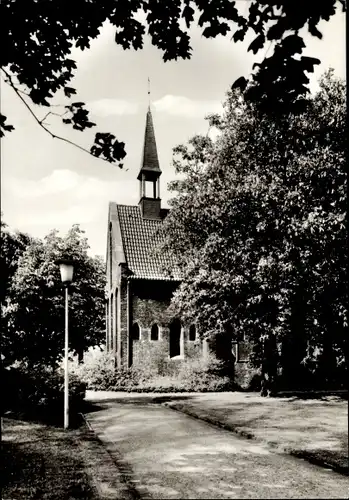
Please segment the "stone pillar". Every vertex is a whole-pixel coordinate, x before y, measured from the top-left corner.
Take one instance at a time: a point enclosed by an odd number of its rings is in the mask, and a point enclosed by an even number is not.
[[[111,349],[111,344],[112,326],[112,307],[111,296],[109,296],[108,303],[108,347],[107,349],[109,353]]]
[[[105,307],[105,336],[106,334],[105,340],[106,350],[108,353],[109,341],[109,337],[108,320],[109,322],[108,315],[108,302],[106,302]]]
[[[151,328],[145,327],[140,328],[140,341],[150,341],[151,339]]]
[[[184,337],[184,329],[185,328],[181,327],[180,338],[180,356],[183,357],[184,357],[184,348],[185,344]]]
[[[181,354],[183,357],[187,357],[188,338],[189,338],[188,334],[188,330],[187,327],[182,327],[181,332],[181,341],[180,339]]]
[[[146,195],[145,176],[143,172],[142,174],[142,197],[145,197]]]
[[[203,339],[202,344],[202,351],[204,359],[206,359],[208,358],[209,350],[209,344],[207,340],[205,339]]]

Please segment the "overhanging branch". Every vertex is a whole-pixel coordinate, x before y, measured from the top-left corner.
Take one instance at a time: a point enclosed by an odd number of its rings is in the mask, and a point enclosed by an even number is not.
[[[33,110],[21,94],[29,95],[22,90],[17,88],[13,81],[11,74],[7,72],[4,68],[0,68],[6,76],[5,82],[11,87],[22,102],[28,110],[38,125],[54,139],[58,139],[75,147],[97,159],[102,160],[110,164],[111,162],[101,157],[98,157],[92,154],[89,150],[70,140],[64,137],[55,134],[44,125],[45,119],[50,115],[62,116],[67,113],[59,114],[51,111],[46,114],[42,120],[35,114]]]

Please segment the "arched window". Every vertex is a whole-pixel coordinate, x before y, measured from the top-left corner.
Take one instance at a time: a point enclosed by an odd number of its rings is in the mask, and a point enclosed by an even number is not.
[[[140,329],[138,324],[136,323],[135,322],[132,326],[131,331],[131,336],[132,340],[136,341],[140,339]]]
[[[110,303],[110,349],[113,350],[114,332],[114,307],[113,309],[114,296],[115,295],[111,294]]]
[[[155,341],[159,340],[159,328],[157,324],[153,324],[151,328],[151,340]]]
[[[112,222],[110,222],[109,225],[109,264],[108,262],[109,268],[109,284],[110,288],[112,287],[113,271],[113,263],[112,254],[113,250],[112,237]]]
[[[194,324],[192,324],[189,329],[189,341],[195,341],[196,339],[196,328]]]

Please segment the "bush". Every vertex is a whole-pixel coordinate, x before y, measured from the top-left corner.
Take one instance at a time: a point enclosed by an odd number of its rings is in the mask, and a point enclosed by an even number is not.
[[[261,377],[260,368],[256,368],[249,362],[241,362],[235,364],[235,372],[234,377],[235,385],[238,390],[247,391],[259,391],[261,388]]]
[[[105,351],[97,353],[87,353],[83,364],[71,363],[70,368],[70,372],[76,375],[82,382],[86,384],[86,388],[92,390],[128,390],[138,384],[138,382],[141,378],[139,373],[134,369],[115,369],[115,365],[113,353],[108,353]]]
[[[231,380],[225,373],[226,368],[223,362],[211,355],[204,359],[200,354],[196,357],[184,359],[168,359],[163,354],[161,345],[152,346],[153,359],[147,346],[140,346],[138,353],[145,352],[145,361],[141,362],[141,357],[137,357],[132,367],[128,369],[114,369],[114,363],[113,354],[104,352],[93,355],[87,355],[84,364],[74,365],[72,369],[82,381],[86,383],[88,389],[95,390],[106,390],[136,392],[188,392],[227,391],[232,390]]]
[[[212,354],[208,354],[206,358],[199,356],[197,358],[185,359],[179,367],[178,379],[183,387],[186,391],[200,392],[213,391],[227,391],[232,390],[232,380],[227,374],[226,364],[223,361],[216,358]]]
[[[40,410],[47,412],[55,412],[63,406],[64,396],[64,375],[61,370],[53,371],[45,367],[29,368],[23,365],[2,370],[3,388],[3,410],[28,413],[36,412]],[[74,411],[79,409],[85,397],[86,386],[75,374],[70,374],[69,381],[69,397],[70,409]]]
[[[98,353],[88,353],[85,355],[84,362],[78,365],[76,362],[71,363],[69,368],[70,372],[76,375],[80,380],[86,384],[87,389],[100,390],[108,390],[109,386],[113,386],[115,377],[114,359],[112,355],[103,351]]]

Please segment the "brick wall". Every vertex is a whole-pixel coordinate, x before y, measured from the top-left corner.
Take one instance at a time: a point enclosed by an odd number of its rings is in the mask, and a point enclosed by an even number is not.
[[[129,304],[127,274],[126,265],[120,264],[120,280],[118,292],[118,303],[117,305],[118,309],[117,340],[117,367],[128,367],[130,354],[129,345],[130,304]]]
[[[161,201],[160,199],[156,199],[143,197],[140,201],[141,212],[143,217],[145,218],[154,219],[160,219],[161,217]]]
[[[170,324],[175,317],[171,302],[171,298],[175,287],[174,283],[162,281],[150,281],[132,280],[127,283],[127,270],[121,264],[121,279],[119,288],[118,313],[119,323],[117,327],[117,366],[127,367],[133,364],[142,364],[147,366],[149,370],[160,371],[157,367],[161,366],[161,360],[169,358],[169,346]],[[181,353],[186,358],[195,358],[214,351],[218,347],[217,342],[213,341],[206,343],[206,350],[203,342],[195,341],[189,341],[189,325],[182,325],[181,336]],[[243,363],[239,362],[233,368],[235,381],[238,387],[242,389],[252,388],[255,384],[258,377],[258,371],[248,362]],[[218,358],[232,361],[231,347],[220,345]],[[137,323],[140,329],[140,339],[135,341],[130,339],[131,325]],[[151,340],[151,327],[155,322],[159,328],[159,340]]]
[[[135,351],[149,351],[147,356],[160,349],[166,357],[169,355],[169,345],[170,325],[175,317],[171,303],[171,298],[176,286],[173,282],[155,281],[132,281],[130,291],[131,296],[130,319],[130,325],[137,323],[140,328],[140,341],[133,342],[133,356],[139,357],[140,353]],[[190,357],[196,355],[199,347],[189,340],[189,330],[188,326],[182,324],[180,345],[181,343],[181,353],[186,357]],[[151,328],[154,323],[158,325],[159,329],[159,341],[153,341],[150,338]],[[144,343],[148,344],[147,348]],[[159,347],[155,346],[159,343]]]

